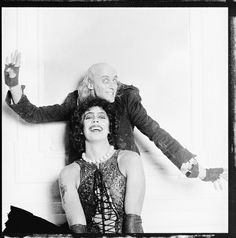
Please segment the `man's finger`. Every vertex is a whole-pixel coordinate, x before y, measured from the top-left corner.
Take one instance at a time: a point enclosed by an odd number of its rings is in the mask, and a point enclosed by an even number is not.
[[[20,67],[21,61],[21,53],[18,53],[16,57],[16,61],[15,65],[16,67]]]
[[[215,190],[217,190],[217,185],[215,180],[213,183]]]
[[[18,56],[18,51],[16,50],[14,51],[13,60],[13,64],[16,64],[17,54]]]
[[[222,178],[226,180],[227,182],[228,180],[228,170],[224,169],[224,172],[219,176]]]
[[[223,187],[220,179],[217,180],[218,186],[220,189],[221,190],[223,190]]]
[[[12,51],[11,56],[11,58],[10,63],[13,64],[14,64],[14,55]]]
[[[9,57],[7,55],[5,63],[7,65],[9,65],[10,61],[9,63]]]

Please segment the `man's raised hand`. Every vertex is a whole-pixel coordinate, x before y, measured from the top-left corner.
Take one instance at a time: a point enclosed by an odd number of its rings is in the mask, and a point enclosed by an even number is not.
[[[5,84],[10,87],[10,88],[15,86],[18,85],[19,81],[19,71],[21,60],[21,54],[16,49],[15,52],[12,52],[10,57],[7,57],[6,59],[4,73],[5,80]]]

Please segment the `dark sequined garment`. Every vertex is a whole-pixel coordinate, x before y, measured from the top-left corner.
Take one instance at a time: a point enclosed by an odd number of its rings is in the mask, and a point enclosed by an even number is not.
[[[114,153],[112,157],[106,161],[100,164],[98,169],[95,164],[91,164],[81,159],[76,161],[80,166],[80,185],[78,191],[81,202],[86,218],[88,229],[90,232],[97,233],[122,233],[122,228],[124,212],[124,203],[126,183],[126,178],[119,170],[117,161],[119,150]]]

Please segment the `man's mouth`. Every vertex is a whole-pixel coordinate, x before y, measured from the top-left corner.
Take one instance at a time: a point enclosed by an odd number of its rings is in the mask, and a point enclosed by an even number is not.
[[[89,130],[93,132],[100,132],[104,129],[100,126],[98,125],[94,125],[90,127],[89,126]]]
[[[106,93],[109,94],[109,95],[114,97],[115,95],[115,91],[110,91]]]

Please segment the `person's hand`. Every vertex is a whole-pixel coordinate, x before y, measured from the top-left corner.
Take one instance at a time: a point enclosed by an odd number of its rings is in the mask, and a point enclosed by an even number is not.
[[[16,49],[15,52],[11,53],[11,56],[6,58],[4,73],[5,80],[5,84],[10,87],[14,87],[14,86],[18,85],[19,81],[18,82],[19,74],[19,70],[21,58],[21,55]]]
[[[216,190],[218,189],[222,190],[223,188],[222,184],[223,180],[229,181],[228,180],[228,170],[224,168],[209,168],[211,169],[206,169],[206,176],[201,180],[208,182],[208,181],[212,182],[214,187]]]

